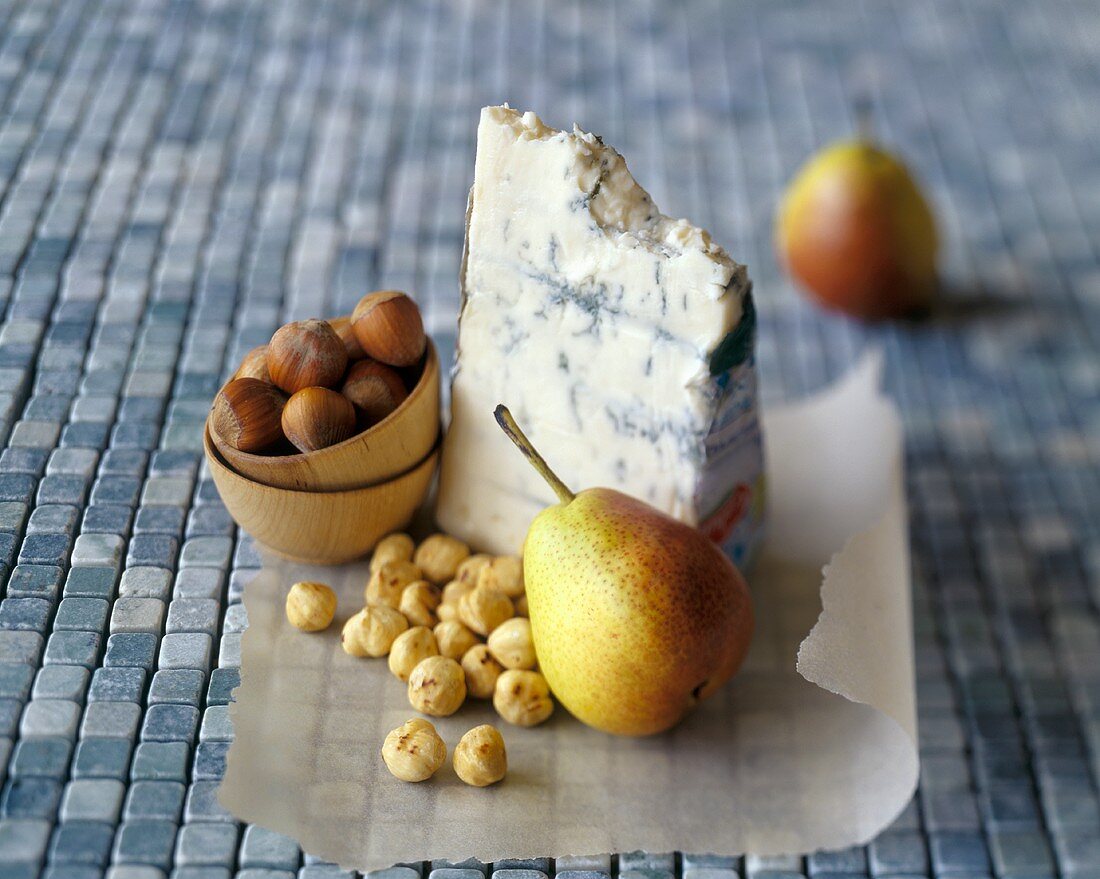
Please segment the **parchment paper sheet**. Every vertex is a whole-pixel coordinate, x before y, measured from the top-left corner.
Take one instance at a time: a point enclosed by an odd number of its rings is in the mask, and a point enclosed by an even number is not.
[[[242,646],[242,683],[230,713],[236,730],[219,799],[236,816],[295,837],[307,851],[350,868],[371,869],[406,860],[553,856],[639,849],[771,854],[801,852],[865,842],[894,819],[913,794],[918,774],[907,539],[899,420],[892,404],[879,393],[879,359],[870,356],[841,382],[814,398],[764,414],[770,502],[769,539],[751,580],[758,616],[757,636],[744,670],[731,684],[666,736],[637,740],[615,738],[587,729],[558,708],[548,724],[528,731],[499,722],[490,707],[472,700],[456,715],[436,723],[450,750],[465,730],[489,720],[500,724],[508,746],[510,771],[504,783],[489,789],[471,789],[459,781],[448,763],[430,782],[410,786],[390,777],[378,755],[384,735],[414,714],[383,660],[358,660],[343,654],[338,643],[341,624],[361,604],[365,565],[312,573],[337,587],[341,605],[331,630],[314,636],[298,633],[284,621],[285,589],[309,570],[272,560],[244,592],[249,624]]]

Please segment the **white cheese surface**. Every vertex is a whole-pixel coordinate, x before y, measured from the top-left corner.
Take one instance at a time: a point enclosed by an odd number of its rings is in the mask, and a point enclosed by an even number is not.
[[[554,131],[532,114],[494,106],[482,110],[468,222],[457,360],[453,379],[451,424],[444,445],[438,516],[440,526],[478,548],[499,553],[518,553],[531,518],[555,496],[494,423],[493,408],[504,402],[556,471],[574,490],[601,485],[628,492],[689,523],[698,524],[732,484],[707,488],[708,442],[716,429],[756,437],[755,479],[760,464],[755,422],[755,374],[721,383],[711,374],[712,354],[741,320],[748,285],[747,273],[698,226],[662,215],[630,174],[622,157],[591,133]],[[731,411],[730,394],[735,391],[748,398]]]

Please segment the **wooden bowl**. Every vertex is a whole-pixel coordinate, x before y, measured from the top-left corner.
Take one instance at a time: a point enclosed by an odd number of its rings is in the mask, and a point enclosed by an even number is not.
[[[342,491],[310,492],[277,488],[250,480],[232,470],[216,449],[209,431],[204,431],[204,447],[214,481],[226,508],[235,521],[261,544],[275,553],[292,560],[316,564],[339,564],[365,556],[380,538],[407,525],[422,503],[429,489],[439,457],[438,448],[432,448],[427,456],[399,476],[375,485]]]
[[[207,429],[222,459],[238,474],[254,482],[277,488],[311,491],[331,491],[357,489],[389,480],[422,462],[436,444],[440,429],[440,368],[436,349],[429,338],[421,377],[406,399],[393,413],[368,429],[341,443],[312,452],[274,456],[243,452],[231,447],[214,433],[208,416]]]

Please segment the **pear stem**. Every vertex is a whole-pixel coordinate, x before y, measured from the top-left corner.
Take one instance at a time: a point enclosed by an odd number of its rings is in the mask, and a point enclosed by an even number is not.
[[[496,420],[504,432],[523,454],[554,491],[561,503],[567,504],[574,500],[575,495],[552,470],[547,463],[528,438],[519,427],[514,418],[506,406],[500,404],[495,408],[494,413]]]

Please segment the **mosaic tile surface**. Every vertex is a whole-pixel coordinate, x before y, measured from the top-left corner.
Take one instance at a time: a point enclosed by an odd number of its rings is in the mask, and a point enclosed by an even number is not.
[[[898,822],[866,848],[799,858],[722,858],[644,853],[494,864],[496,879],[597,879],[865,877],[1092,879],[1100,874],[1100,130],[1100,7],[1084,0],[1027,4],[933,0],[881,2],[512,2],[425,0],[384,4],[137,0],[0,0],[0,728],[0,877],[143,879],[336,879],[339,873],[273,833],[233,822],[213,797],[232,734],[226,707],[238,678],[241,590],[259,563],[255,550],[230,522],[201,464],[200,427],[212,393],[240,356],[288,319],[346,311],[366,289],[382,285],[414,291],[438,339],[452,342],[463,213],[478,107],[506,100],[560,125],[576,120],[617,144],[662,206],[706,224],[754,273],[761,324],[760,362],[767,399],[795,396],[835,378],[867,343],[888,351],[890,389],[903,408],[908,438],[923,770],[919,796]],[[867,102],[883,139],[899,144],[932,193],[944,230],[949,304],[933,322],[867,329],[814,310],[780,276],[770,249],[774,206],[783,182],[813,148],[852,129],[854,107]],[[426,863],[384,871],[375,879],[483,879],[487,865]]]

